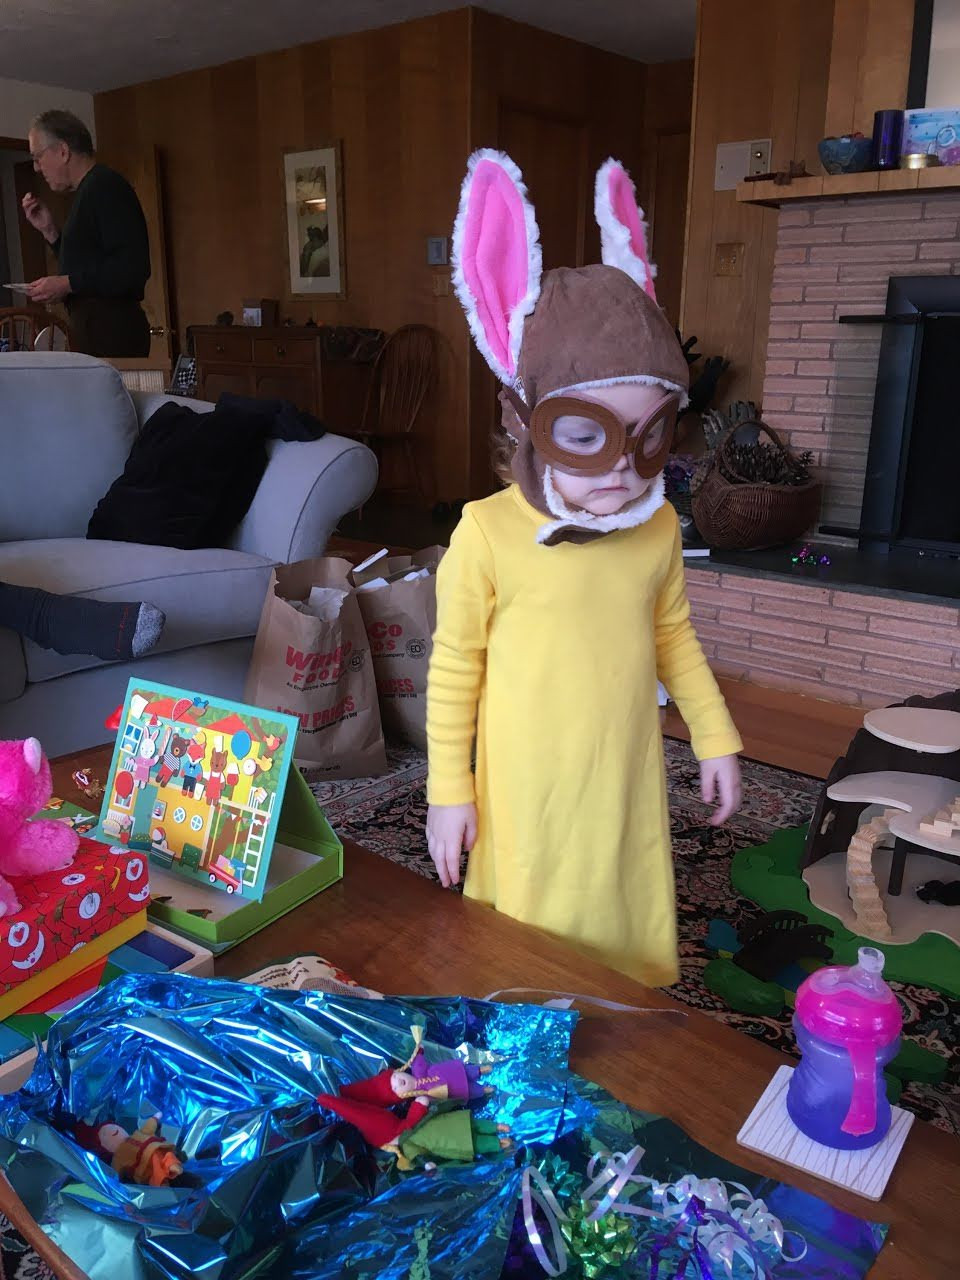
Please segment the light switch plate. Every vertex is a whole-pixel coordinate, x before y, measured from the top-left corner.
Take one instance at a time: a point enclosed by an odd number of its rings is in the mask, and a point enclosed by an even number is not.
[[[432,236],[427,238],[427,264],[433,266],[444,266],[449,265],[448,236]]]
[[[743,276],[743,266],[744,244],[737,242],[725,242],[715,244],[714,267],[713,275],[718,276]]]

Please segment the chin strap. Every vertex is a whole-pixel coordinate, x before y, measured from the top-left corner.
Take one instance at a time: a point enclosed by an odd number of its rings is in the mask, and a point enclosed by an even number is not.
[[[530,408],[513,387],[508,384],[503,384],[502,389],[503,394],[515,411],[522,424],[528,428],[530,424],[531,410]]]

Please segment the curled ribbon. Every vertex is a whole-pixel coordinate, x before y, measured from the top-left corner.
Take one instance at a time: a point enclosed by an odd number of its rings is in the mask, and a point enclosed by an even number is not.
[[[587,1168],[588,1183],[581,1193],[580,1201],[569,1213],[562,1208],[542,1172],[532,1165],[524,1170],[521,1187],[524,1224],[536,1258],[549,1277],[563,1276],[570,1264],[564,1237],[571,1241],[593,1231],[616,1244],[618,1232],[608,1221],[620,1213],[660,1220],[670,1229],[650,1250],[650,1280],[658,1280],[665,1254],[682,1251],[674,1277],[684,1277],[690,1260],[696,1263],[701,1280],[715,1280],[718,1265],[732,1278],[738,1258],[751,1267],[750,1280],[763,1280],[769,1273],[763,1248],[774,1249],[784,1262],[799,1262],[807,1252],[806,1243],[798,1233],[786,1233],[780,1220],[742,1184],[685,1175],[673,1183],[662,1183],[636,1172],[645,1150],[637,1145],[628,1152],[592,1156]],[[649,1188],[654,1208],[629,1203],[633,1187]],[[535,1205],[539,1207],[550,1231],[553,1256],[547,1251],[536,1217]],[[799,1251],[789,1254],[785,1251],[786,1234],[794,1234],[799,1242]],[[631,1251],[621,1239],[619,1246],[624,1261]],[[602,1275],[602,1268],[585,1267],[587,1274]]]
[[[779,1219],[769,1211],[763,1200],[752,1196],[747,1187],[739,1183],[726,1184],[719,1179],[699,1179],[688,1173],[672,1184],[651,1183],[654,1203],[660,1205],[663,1217],[688,1227],[695,1222],[695,1244],[701,1247],[712,1262],[719,1262],[732,1277],[737,1257],[752,1266],[752,1276],[761,1277],[768,1273],[760,1246],[774,1247],[784,1262],[799,1262],[807,1252],[806,1242],[796,1233],[792,1233],[799,1242],[799,1251],[790,1255],[785,1252],[786,1234]]]
[[[524,1169],[521,1185],[521,1191],[524,1222],[529,1240],[539,1263],[548,1276],[555,1277],[562,1275],[567,1270],[567,1255],[559,1223],[568,1221],[568,1216],[559,1204],[542,1174],[532,1165]],[[556,1263],[551,1259],[545,1248],[535,1218],[534,1203],[538,1204],[544,1213],[551,1231]]]

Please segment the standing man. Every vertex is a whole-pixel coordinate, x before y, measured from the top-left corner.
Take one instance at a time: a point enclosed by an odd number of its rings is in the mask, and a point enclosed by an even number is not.
[[[103,357],[141,357],[150,354],[150,327],[141,305],[150,269],[148,234],[142,208],[132,187],[123,176],[96,161],[90,132],[82,121],[70,112],[50,109],[37,117],[29,130],[29,146],[34,168],[54,191],[76,192],[62,231],[58,228],[48,207],[32,192],[23,198],[23,210],[28,222],[42,234],[58,256],[61,274],[39,278],[29,285],[29,298],[40,305],[64,300],[69,317],[71,342],[73,350]]]

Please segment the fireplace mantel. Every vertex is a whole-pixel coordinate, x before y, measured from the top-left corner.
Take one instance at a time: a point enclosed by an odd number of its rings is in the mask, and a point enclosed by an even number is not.
[[[775,208],[792,202],[823,200],[861,196],[930,194],[939,191],[960,191],[960,165],[915,169],[795,178],[789,184],[779,185],[772,180],[739,183],[736,195],[737,202]]]

